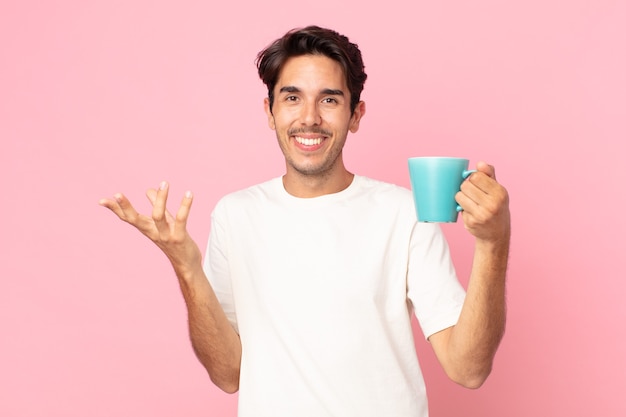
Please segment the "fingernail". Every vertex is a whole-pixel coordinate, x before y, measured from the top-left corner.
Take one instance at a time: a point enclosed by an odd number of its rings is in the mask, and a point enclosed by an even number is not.
[[[168,182],[165,181],[161,182],[161,183],[159,187],[160,190],[165,190],[167,187],[167,183]]]
[[[192,192],[190,191],[186,191],[185,196],[186,198],[191,199],[193,196]]]
[[[115,199],[118,203],[121,202],[122,198],[122,195],[118,193],[119,194],[115,194],[114,197]]]

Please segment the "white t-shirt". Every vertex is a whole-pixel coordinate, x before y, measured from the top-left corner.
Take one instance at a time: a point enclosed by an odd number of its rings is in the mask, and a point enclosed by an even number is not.
[[[351,185],[342,192],[309,199],[297,198],[285,192],[281,177],[225,196],[214,209],[205,265],[207,275],[229,319],[241,336],[242,352],[238,413],[240,417],[382,417],[424,417],[428,415],[425,386],[416,355],[411,325],[411,314],[414,310],[425,337],[456,324],[466,294],[456,277],[444,236],[436,224],[417,223],[411,192],[404,188],[356,175]]]

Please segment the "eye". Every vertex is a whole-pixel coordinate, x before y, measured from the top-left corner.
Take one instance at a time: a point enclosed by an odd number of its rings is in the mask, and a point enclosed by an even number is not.
[[[290,101],[292,102],[297,101],[298,97],[294,95],[290,95],[285,97],[285,101]]]
[[[336,99],[332,97],[327,97],[322,100],[323,103],[330,104],[336,104],[338,103],[337,99]]]

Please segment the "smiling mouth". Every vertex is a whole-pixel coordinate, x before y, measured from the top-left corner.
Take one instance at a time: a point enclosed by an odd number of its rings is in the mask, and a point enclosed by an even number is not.
[[[299,128],[291,129],[288,133],[293,139],[298,144],[304,147],[317,147],[321,145],[327,138],[331,137],[332,133],[323,129],[319,127],[311,127],[307,128]]]
[[[294,138],[296,142],[297,142],[302,145],[307,146],[313,146],[321,144],[323,140],[324,139],[320,137],[316,138],[308,138],[297,136],[294,137]]]

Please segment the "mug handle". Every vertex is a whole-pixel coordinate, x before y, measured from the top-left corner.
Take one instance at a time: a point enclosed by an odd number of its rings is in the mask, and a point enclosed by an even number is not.
[[[476,172],[477,170],[473,169],[475,170],[464,170],[462,174],[463,179],[467,179],[471,174]],[[463,208],[459,205],[457,205],[456,211],[459,212],[463,211]]]
[[[471,170],[464,170],[462,174],[463,179],[467,179],[471,174],[477,172],[477,170],[475,169]]]

